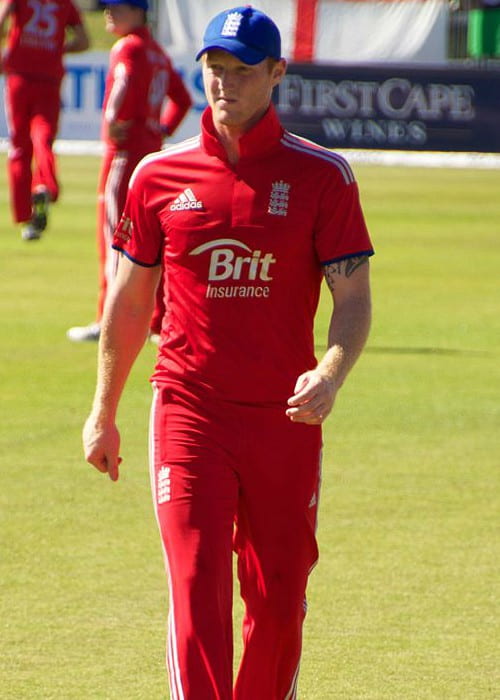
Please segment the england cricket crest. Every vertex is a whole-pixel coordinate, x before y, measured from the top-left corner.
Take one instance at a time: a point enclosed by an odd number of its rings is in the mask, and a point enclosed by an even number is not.
[[[159,470],[157,474],[157,501],[158,505],[171,501],[171,484],[170,467],[162,466]]]
[[[239,12],[230,12],[227,16],[224,24],[221,31],[221,36],[226,37],[236,37],[242,20],[244,16]]]
[[[281,180],[272,183],[272,187],[270,197],[268,209],[269,214],[277,216],[286,216],[288,212],[289,194],[291,185]]]

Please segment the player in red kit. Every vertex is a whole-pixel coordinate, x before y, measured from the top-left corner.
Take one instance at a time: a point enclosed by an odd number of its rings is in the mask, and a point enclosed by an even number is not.
[[[357,185],[349,165],[342,157],[283,130],[271,101],[272,90],[283,78],[286,68],[277,27],[267,15],[246,5],[222,12],[209,23],[199,55],[208,107],[202,116],[201,135],[145,158],[132,175],[125,209],[114,238],[114,248],[122,253],[117,278],[106,304],[99,353],[97,390],[83,433],[85,459],[113,480],[118,479],[120,438],[115,422],[118,402],[132,364],[145,339],[160,268],[164,267],[166,308],[153,384],[154,392],[150,426],[150,470],[154,506],[163,544],[170,597],[167,655],[171,697],[176,700],[289,700],[296,698],[308,575],[317,560],[316,530],[321,460],[321,425],[331,411],[337,393],[366,342],[371,318],[368,258],[373,252],[360,205]],[[245,606],[242,659],[234,685],[232,675],[232,552],[237,554],[240,589]],[[326,355],[318,362],[314,355],[313,323],[324,276],[334,299]]]
[[[113,233],[124,207],[129,179],[134,168],[144,155],[161,149],[164,138],[172,135],[191,106],[191,98],[180,76],[174,69],[169,57],[152,36],[146,22],[147,0],[109,0],[105,10],[106,30],[120,37],[111,50],[103,104],[102,137],[105,148],[98,184],[97,242],[99,257],[99,291],[96,321],[88,326],[70,328],[67,335],[72,341],[97,340],[100,332],[100,324],[106,292],[116,273],[117,257],[111,247]],[[163,314],[162,300],[159,296],[156,318],[152,323],[153,330]]]
[[[64,72],[62,61],[63,54],[84,51],[90,44],[79,10],[72,0],[5,0],[0,7],[0,38],[9,18],[10,24],[6,47],[0,66],[6,74],[6,112],[9,129],[10,146],[8,160],[8,171],[13,219],[22,225],[21,237],[25,240],[38,240],[47,225],[48,204],[57,200],[59,191],[53,145],[57,133],[60,109],[60,87]]]

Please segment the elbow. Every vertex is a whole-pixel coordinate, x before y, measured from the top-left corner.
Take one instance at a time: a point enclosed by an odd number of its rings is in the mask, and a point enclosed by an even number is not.
[[[89,36],[85,33],[79,37],[78,46],[78,51],[85,51],[89,48],[91,44]]]

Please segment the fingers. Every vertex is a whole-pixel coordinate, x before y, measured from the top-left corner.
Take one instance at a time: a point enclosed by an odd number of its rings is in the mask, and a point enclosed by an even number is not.
[[[122,458],[118,456],[117,460],[110,464],[108,464],[107,473],[108,471],[109,478],[113,481],[117,481],[119,477],[119,466],[122,462]]]
[[[117,481],[119,477],[119,469],[122,459],[119,455],[120,443],[119,434],[114,424],[97,425],[93,418],[89,417],[84,427],[82,438],[83,438],[83,444],[84,454],[86,461],[102,473],[107,473],[112,481]]]
[[[98,456],[95,453],[85,454],[85,458],[88,463],[102,473],[108,473],[109,477],[112,481],[117,481],[119,477],[119,466],[122,462],[122,458],[118,456],[118,457],[114,459],[108,457],[103,453]]]
[[[332,383],[325,378],[314,371],[310,371],[300,376],[297,381],[294,395],[288,399],[288,408],[285,414],[294,422],[301,422],[309,424],[321,424],[329,414],[333,406],[334,398],[334,391]]]
[[[286,409],[286,414],[292,422],[302,422],[310,424],[320,424],[325,420],[331,409],[322,403],[320,404],[312,403],[300,406]]]

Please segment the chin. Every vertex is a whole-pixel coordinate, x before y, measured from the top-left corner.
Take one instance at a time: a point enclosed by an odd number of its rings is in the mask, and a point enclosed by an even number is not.
[[[216,110],[216,117],[219,122],[224,125],[229,126],[237,126],[241,121],[236,115],[232,114],[224,109]]]

